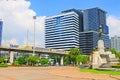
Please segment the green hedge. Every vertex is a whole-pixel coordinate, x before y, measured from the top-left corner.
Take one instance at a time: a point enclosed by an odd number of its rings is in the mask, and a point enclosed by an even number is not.
[[[16,61],[18,60],[14,61],[14,66],[19,66],[20,65],[18,61]]]
[[[119,65],[116,65],[112,66],[112,68],[120,68],[120,66]]]
[[[3,61],[0,65],[0,67],[7,67],[9,66],[5,63]]]

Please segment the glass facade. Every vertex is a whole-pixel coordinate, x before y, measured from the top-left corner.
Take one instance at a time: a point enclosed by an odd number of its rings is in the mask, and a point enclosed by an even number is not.
[[[82,34],[80,31],[80,47],[82,50],[84,54],[89,54],[91,53],[93,49],[97,47],[97,42],[99,39],[99,26],[102,26],[102,31],[103,33],[101,39],[104,41],[105,47],[109,48],[110,47],[110,43],[108,33],[109,35],[108,26],[106,24],[106,12],[98,8],[90,8],[92,9],[87,9],[83,11],[83,29],[84,27]]]
[[[0,45],[1,47],[2,35],[2,31],[3,21],[0,20]]]
[[[102,26],[103,32],[104,34],[108,34],[109,33],[108,30],[108,26],[106,24],[106,12],[98,8],[94,8],[90,9],[87,9],[83,11],[83,18],[84,16],[83,20],[84,26],[84,31],[99,31],[99,26]]]
[[[68,12],[64,12],[58,15],[53,16],[49,17],[46,18],[45,23],[45,44],[46,48],[49,48],[61,50],[69,50],[71,48],[75,47],[79,47],[79,16],[76,12],[72,11]]]
[[[81,32],[80,35],[80,47],[83,53],[86,54],[90,54],[92,50],[96,48],[97,44],[96,44],[99,38],[99,34],[97,32],[93,31],[88,31],[90,32]]]
[[[104,39],[105,47],[110,47],[109,37],[108,34],[109,34],[108,27],[106,24],[106,12],[98,8],[92,8],[90,9],[83,10],[75,9],[71,9],[64,11],[63,10],[60,14],[53,16],[47,17],[45,23],[45,44],[46,48],[58,49],[63,50],[69,50],[71,48],[77,47],[82,49],[83,54],[89,54],[91,53],[93,49],[97,47],[97,42],[99,39],[99,26],[103,26],[102,27],[103,34],[101,38],[103,41]]]
[[[80,35],[80,47],[82,50],[83,54],[90,54],[93,50],[93,49],[97,48],[97,44],[99,39],[99,33],[95,31],[90,31],[86,32],[81,32]],[[102,35],[101,39],[103,40],[106,48],[109,48],[110,47],[110,43],[109,36],[107,35]]]

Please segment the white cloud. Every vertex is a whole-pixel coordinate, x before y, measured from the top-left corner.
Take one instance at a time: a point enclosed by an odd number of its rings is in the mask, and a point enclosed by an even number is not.
[[[0,1],[0,18],[2,18],[4,22],[3,25],[3,37],[2,41],[3,41],[2,43],[4,46],[5,42],[9,44],[8,42],[11,42],[7,40],[10,40],[14,38],[19,44],[25,45],[24,44],[24,43],[27,37],[27,30],[29,30],[29,37],[31,37],[30,41],[28,42],[33,43],[33,36],[32,38],[34,30],[33,26],[34,28],[34,23],[33,16],[36,15],[35,11],[33,11],[33,10],[29,8],[31,4],[29,1],[21,0],[7,0],[9,1],[5,0],[1,0],[3,1]],[[45,44],[44,33],[44,24],[45,16],[39,16],[41,17],[37,17],[36,22],[36,45],[40,47],[44,47],[45,46],[44,42]]]
[[[109,15],[111,16],[108,16],[107,20],[107,24],[109,27],[109,32],[111,37],[115,35],[116,35],[120,36],[120,19],[117,17],[113,16]]]

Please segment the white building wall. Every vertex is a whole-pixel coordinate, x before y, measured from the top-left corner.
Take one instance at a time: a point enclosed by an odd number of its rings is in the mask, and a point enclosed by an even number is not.
[[[120,37],[115,35],[114,37],[111,37],[111,48],[115,48],[117,50],[115,51],[120,51]]]

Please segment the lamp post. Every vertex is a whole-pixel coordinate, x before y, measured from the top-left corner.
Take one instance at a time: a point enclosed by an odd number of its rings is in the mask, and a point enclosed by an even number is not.
[[[34,41],[33,52],[33,57],[35,54],[35,28],[36,16],[33,16],[34,22]]]

